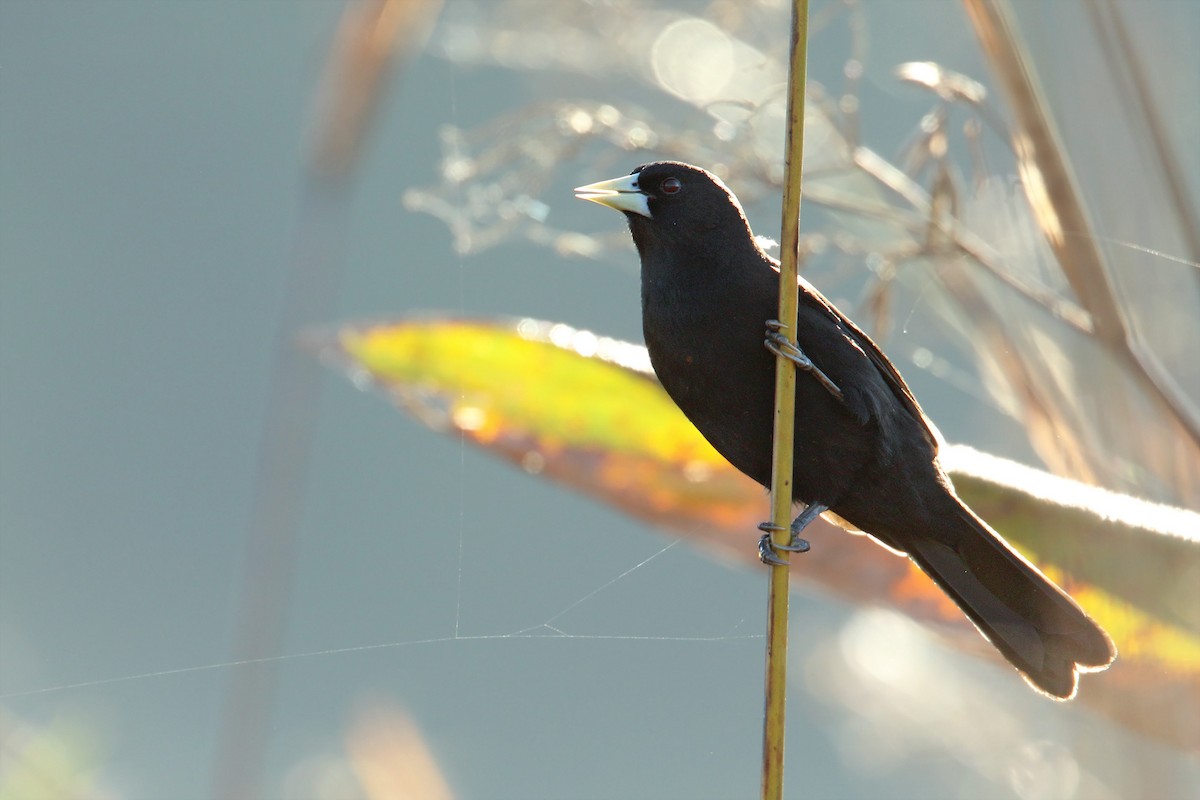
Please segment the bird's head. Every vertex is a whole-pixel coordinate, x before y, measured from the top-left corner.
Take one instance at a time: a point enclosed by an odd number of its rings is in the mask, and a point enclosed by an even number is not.
[[[747,221],[739,201],[720,179],[704,169],[683,163],[664,161],[642,165],[627,176],[579,187],[574,190],[577,197],[623,212],[627,218],[636,244],[641,252],[656,246],[703,246],[706,241],[719,237],[727,241],[752,242]]]

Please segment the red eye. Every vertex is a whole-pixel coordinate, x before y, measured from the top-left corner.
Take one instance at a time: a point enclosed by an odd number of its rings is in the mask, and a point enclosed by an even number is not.
[[[676,194],[682,190],[682,184],[679,179],[672,177],[668,177],[661,182],[660,187],[661,191],[665,194],[670,195]]]

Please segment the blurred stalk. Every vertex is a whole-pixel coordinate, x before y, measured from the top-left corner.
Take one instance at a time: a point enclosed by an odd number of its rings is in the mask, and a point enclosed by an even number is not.
[[[1154,146],[1151,151],[1156,158],[1156,166],[1171,202],[1166,207],[1173,216],[1176,226],[1187,245],[1187,257],[1194,262],[1200,259],[1200,212],[1192,200],[1184,177],[1186,169],[1175,155],[1160,108],[1155,104],[1151,81],[1147,75],[1116,0],[1095,0],[1084,5],[1099,36],[1116,52],[1133,89],[1126,96],[1129,101],[1137,106],[1137,115],[1144,121],[1147,134]]]
[[[286,620],[314,430],[319,408],[320,374],[294,345],[294,332],[330,316],[337,304],[343,264],[342,253],[346,205],[343,194],[308,189],[300,200],[286,278],[283,304],[276,331],[261,443],[259,447],[252,508],[246,537],[242,584],[235,608],[235,637],[215,759],[212,798],[258,798],[261,764],[265,750],[276,681],[276,664],[269,659],[279,652]]]
[[[422,42],[441,5],[441,0],[356,0],[346,5],[318,97],[311,169],[321,182],[311,182],[302,190],[287,271],[283,305],[275,335],[273,363],[247,539],[243,581],[236,611],[233,667],[226,697],[214,767],[212,797],[241,799],[260,796],[261,768],[268,739],[277,668],[270,658],[278,653],[285,628],[313,434],[318,412],[320,376],[316,365],[295,345],[296,332],[333,317],[342,276],[341,244],[345,230],[347,182],[390,64]]]
[[[376,112],[388,78],[394,75],[393,63],[422,47],[443,5],[443,0],[357,0],[348,4],[343,13],[318,90],[310,147],[311,169],[319,176],[333,180],[345,178],[358,161],[363,141]]]
[[[808,1],[794,0],[792,13],[785,155],[784,193],[781,232],[781,257],[778,317],[789,337],[794,339],[797,321],[799,225],[803,156],[805,95],[807,75]],[[785,744],[786,678],[788,633],[789,563],[772,566],[769,571],[762,792],[764,800],[778,800],[782,797]],[[792,361],[781,355],[776,358],[775,418],[771,496],[774,531],[771,535],[775,545],[787,545],[791,540],[792,486],[795,415],[796,366]],[[790,561],[786,552],[776,551],[785,562]]]
[[[1130,331],[1093,232],[1093,227],[1030,58],[1012,15],[1009,0],[962,0],[990,62],[1008,98],[1016,123],[1013,139],[1022,180],[1037,221],[1072,288],[1092,320],[1092,334],[1129,367],[1130,371],[1164,407],[1164,412],[1177,419],[1193,443],[1200,444],[1200,416],[1162,366]]]

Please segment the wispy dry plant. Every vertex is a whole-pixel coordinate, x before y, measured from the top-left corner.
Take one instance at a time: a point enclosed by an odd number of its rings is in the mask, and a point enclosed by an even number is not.
[[[1055,473],[1165,502],[1195,507],[1200,501],[1200,359],[1195,358],[1200,301],[1194,174],[1187,173],[1172,98],[1155,82],[1154,37],[1164,26],[1130,25],[1120,1],[1056,4],[1053,15],[1077,14],[1079,25],[1058,25],[1080,41],[1055,53],[1062,62],[1084,52],[1104,69],[1089,76],[1088,126],[1125,132],[1122,147],[1103,159],[1075,157],[1062,130],[1064,112],[1047,95],[1020,23],[1036,28],[1037,20],[1019,18],[1006,0],[963,0],[1005,102],[994,102],[981,82],[930,63],[896,65],[897,79],[929,90],[935,102],[895,160],[858,142],[858,87],[868,53],[862,7],[844,0],[814,10],[814,36],[843,23],[851,35],[843,85],[834,90],[809,82],[805,198],[822,212],[800,242],[803,256],[838,250],[872,271],[867,307],[881,334],[888,328],[896,279],[912,287],[968,342],[985,390],[995,403],[1020,422],[1038,456]],[[786,17],[777,4],[714,4],[698,16],[633,1],[596,8],[511,0],[494,4],[452,4],[433,40],[434,51],[458,63],[581,76],[571,97],[520,108],[469,129],[446,127],[439,184],[407,192],[407,205],[445,220],[461,252],[477,252],[510,238],[526,238],[572,256],[595,257],[618,241],[554,227],[544,189],[561,170],[580,175],[604,174],[615,151],[692,161],[734,178],[739,195],[748,199],[780,191],[782,172]],[[1115,171],[1132,184],[1121,226],[1108,227],[1119,204],[1087,193],[1098,172]],[[619,96],[603,89],[618,78],[623,88]],[[917,366],[928,366],[928,351],[920,351]],[[1144,232],[1131,223],[1150,218]]]

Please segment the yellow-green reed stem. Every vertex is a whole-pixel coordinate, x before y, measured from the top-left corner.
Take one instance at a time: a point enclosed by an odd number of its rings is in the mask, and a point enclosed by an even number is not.
[[[808,0],[794,0],[792,17],[787,122],[778,319],[788,327],[783,331],[794,341],[797,311],[798,248],[808,31]],[[783,786],[789,583],[789,566],[777,565],[770,568],[770,591],[768,604],[762,790],[763,800],[781,800]],[[781,356],[776,364],[775,421],[773,452],[772,521],[779,529],[772,536],[776,544],[787,544],[791,538],[787,528],[791,522],[796,370],[793,362]],[[777,551],[786,562],[789,556],[784,551]]]

